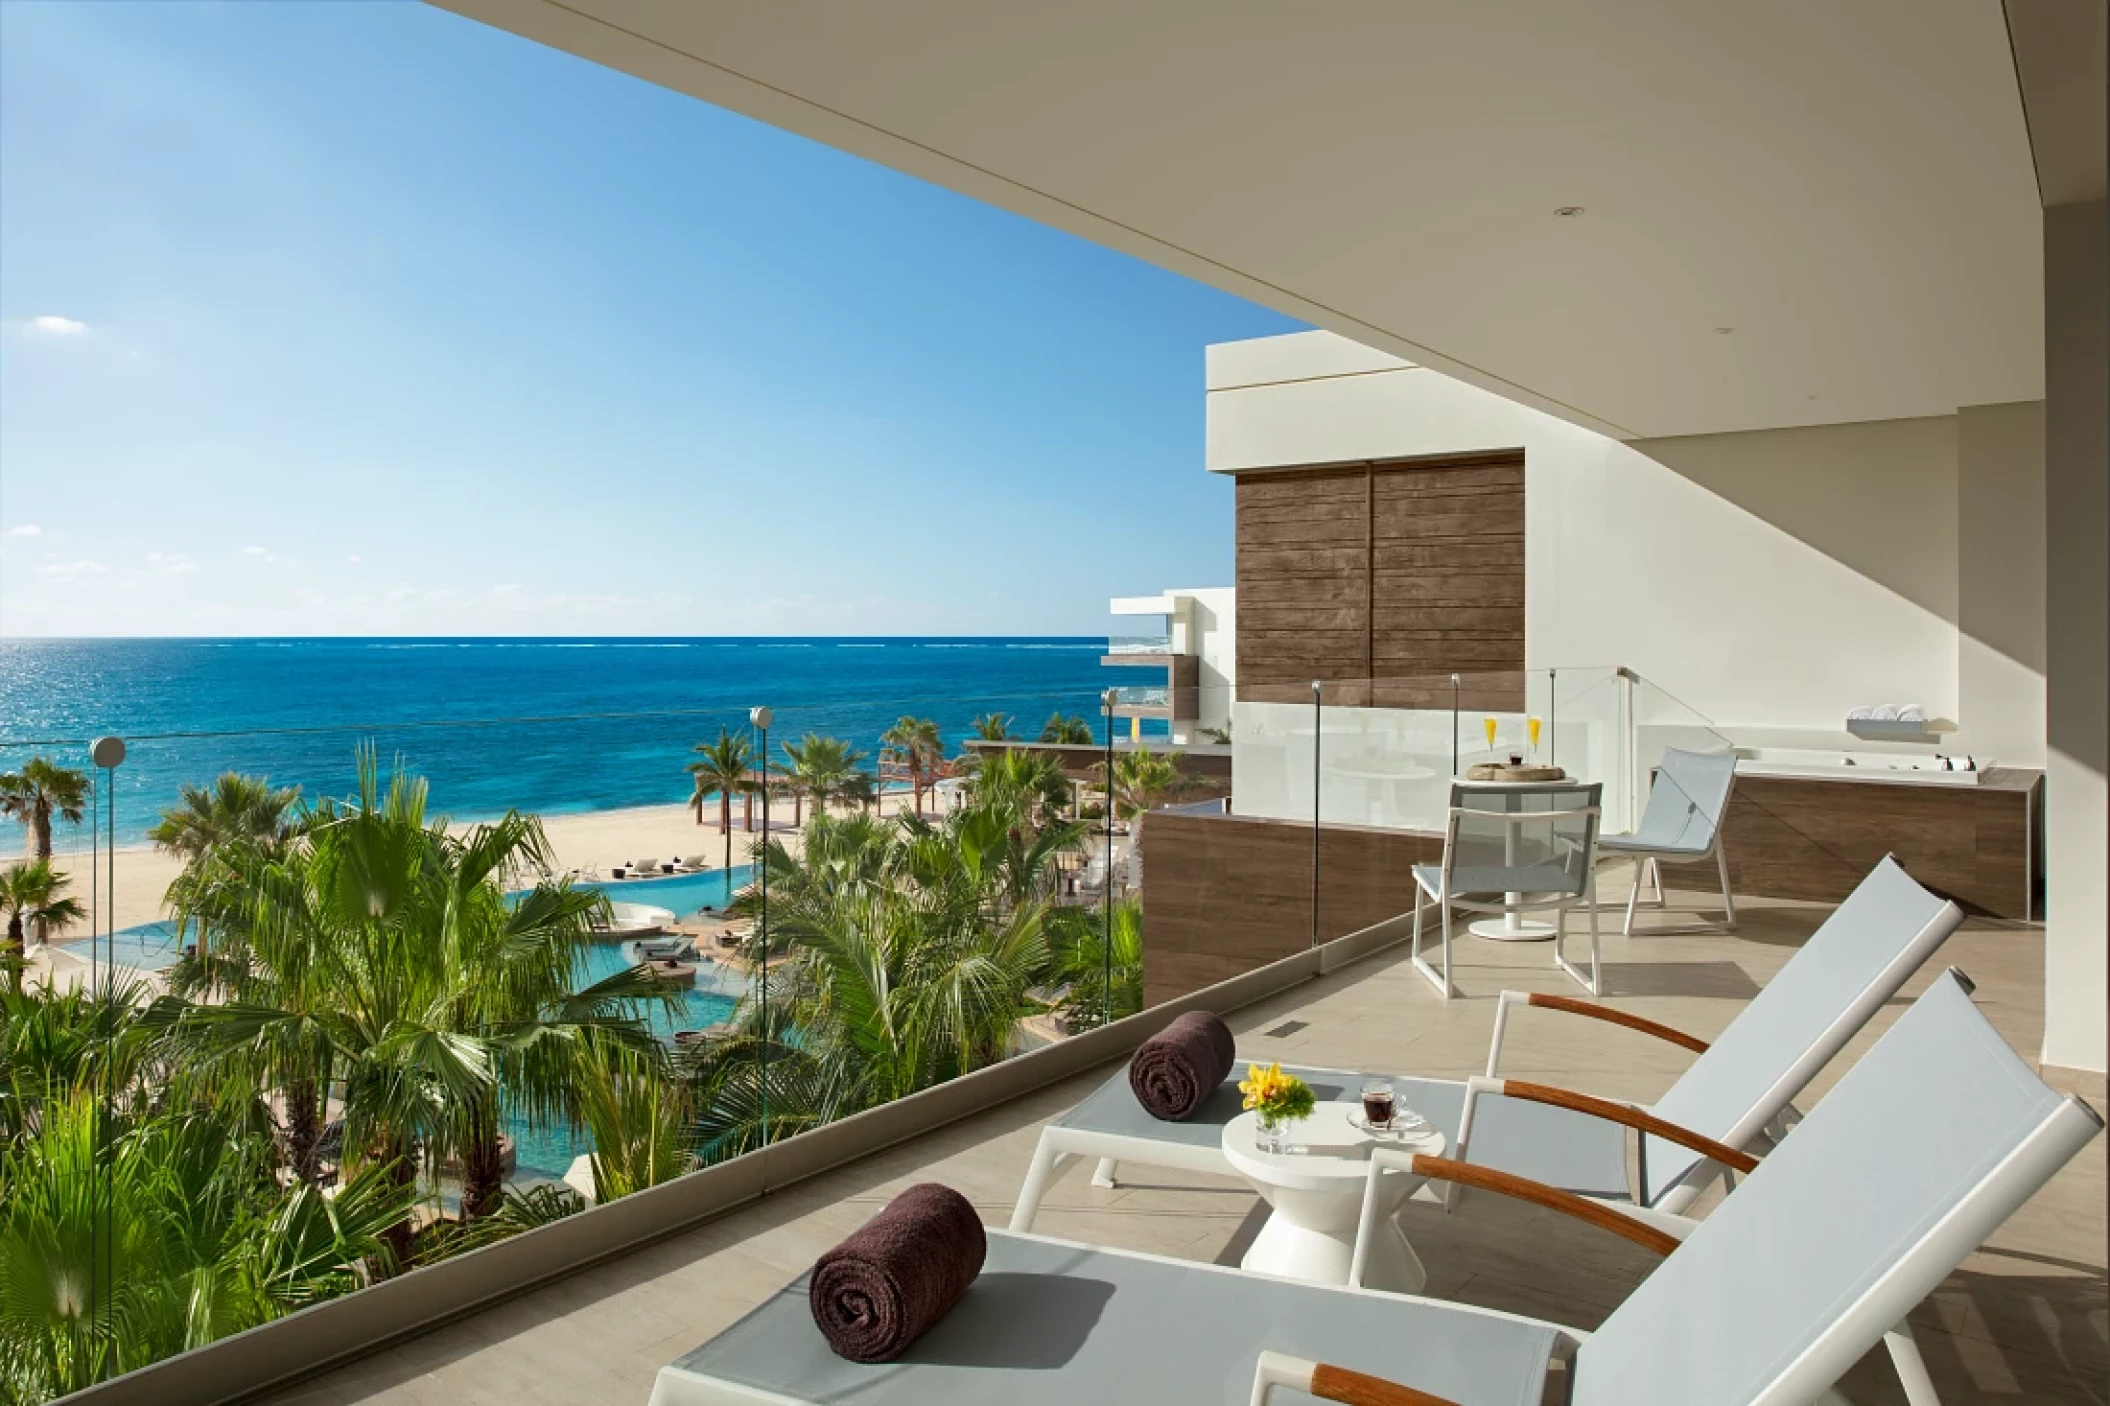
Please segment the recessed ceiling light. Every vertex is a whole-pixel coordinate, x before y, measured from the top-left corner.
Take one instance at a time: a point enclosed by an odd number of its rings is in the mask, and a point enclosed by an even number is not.
[[[1564,206],[1556,209],[1553,213],[1559,217],[1576,217],[1585,213],[1585,208],[1580,206]]]

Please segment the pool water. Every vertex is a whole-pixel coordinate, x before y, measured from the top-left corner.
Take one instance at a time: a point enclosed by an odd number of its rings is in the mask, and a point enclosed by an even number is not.
[[[685,921],[705,909],[719,910],[750,880],[752,868],[737,865],[733,870],[632,881],[612,881],[588,885],[608,893],[613,901],[640,903],[670,909]],[[747,985],[746,975],[703,958],[693,984],[680,990],[681,1003],[674,1012],[655,1007],[647,1014],[651,1030],[665,1038],[680,1029],[697,1029],[729,1019]],[[560,1126],[538,1130],[509,1117],[507,1129],[517,1143],[517,1180],[562,1179],[576,1157],[592,1150],[590,1135]],[[112,960],[144,970],[162,970],[177,960],[179,944],[174,924],[157,922],[136,926],[97,941],[96,960]],[[611,977],[636,962],[629,943],[592,943],[581,950],[580,987]],[[83,938],[54,945],[87,959],[90,940]]]
[[[87,961],[102,963],[111,961],[146,971],[158,971],[172,965],[180,952],[174,923],[154,922],[130,928],[93,940],[85,938],[56,942],[52,946]]]

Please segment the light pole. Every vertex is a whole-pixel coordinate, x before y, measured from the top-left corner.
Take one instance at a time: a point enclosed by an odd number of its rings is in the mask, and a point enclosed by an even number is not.
[[[1313,759],[1313,811],[1311,889],[1311,945],[1315,948],[1320,943],[1320,845],[1321,753],[1323,722],[1321,681],[1315,679],[1311,685],[1313,702],[1314,736]]]
[[[751,845],[750,856],[760,855],[756,862],[760,907],[755,933],[759,954],[757,959],[762,1033],[760,1080],[761,1090],[761,1130],[763,1144],[770,1142],[768,1073],[770,1042],[773,1037],[769,1022],[768,983],[768,874],[766,849],[770,833],[769,789],[767,784],[768,732],[773,717],[768,706],[757,706],[750,710],[750,722],[757,732],[763,765],[762,804],[762,847],[759,852]]]
[[[114,771],[126,758],[126,743],[116,736],[103,736],[91,742],[90,756],[93,766],[101,771],[105,821],[101,843],[97,842],[91,818],[91,845],[99,848],[106,842],[109,853],[108,867],[92,861],[91,887],[100,877],[104,886],[101,918],[106,919],[109,963],[114,964],[115,907],[114,902]],[[114,1200],[102,1196],[102,1215],[91,1218],[90,1322],[95,1321],[95,1300],[99,1292],[107,1299],[114,1276]],[[107,1166],[106,1150],[112,1116],[110,1078],[113,1060],[104,1058],[96,1075],[98,1102],[95,1136],[95,1166]],[[100,998],[95,928],[105,926],[104,922],[91,923],[90,994]]]
[[[1102,699],[1106,725],[1104,795],[1104,846],[1106,869],[1103,890],[1104,925],[1103,956],[1103,1024],[1112,1024],[1114,1019],[1113,964],[1114,929],[1113,900],[1114,876],[1114,812],[1115,808],[1114,713],[1117,700],[1117,689],[1107,689]]]

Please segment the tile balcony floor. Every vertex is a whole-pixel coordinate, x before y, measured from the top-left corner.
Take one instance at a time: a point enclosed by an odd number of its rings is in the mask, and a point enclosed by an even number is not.
[[[777,1290],[908,1184],[940,1179],[969,1195],[992,1227],[1006,1224],[1041,1123],[1077,1101],[1117,1066],[1108,1066],[804,1182],[707,1224],[330,1372],[268,1398],[278,1405],[360,1402],[465,1406],[592,1402],[644,1406],[658,1368],[699,1344]],[[2107,1292],[2105,1139],[2099,1137],[1914,1313],[1913,1326],[1946,1406],[2020,1402],[2101,1406],[2110,1396],[2110,1296]],[[1230,1016],[1243,1053],[1305,1064],[1460,1077],[1483,1069],[1498,989],[1576,993],[1550,966],[1546,946],[1463,940],[1454,950],[1454,976],[1467,998],[1441,1003],[1396,947]],[[1429,1294],[1594,1328],[1649,1271],[1654,1257],[1623,1241],[1553,1214],[1479,1193],[1449,1218],[1437,1207],[1410,1202],[1401,1222],[1430,1274]],[[1608,1004],[1712,1038],[1785,961],[1826,912],[1820,906],[1738,899],[1741,931],[1735,935],[1606,938]],[[1113,1191],[1092,1188],[1089,1163],[1074,1163],[1050,1190],[1035,1229],[1048,1235],[1234,1265],[1264,1220],[1264,1208],[1242,1181],[1140,1168]],[[1513,1017],[1502,1073],[1642,1100],[1659,1095],[1685,1065],[1683,1051],[1594,1022],[1531,1010]],[[1959,965],[1977,982],[1976,1002],[2015,1047],[2034,1062],[2043,1012],[2041,931],[1974,919],[1906,987],[1915,996],[1942,965]],[[1904,1401],[1880,1350],[1841,1384],[1860,1406]],[[1809,1107],[1904,1006],[1894,1000],[1799,1101]],[[2073,1088],[2103,1108],[2101,1081]],[[1295,1020],[1303,1027],[1278,1037],[1266,1033]],[[1643,918],[1668,927],[1676,912]]]

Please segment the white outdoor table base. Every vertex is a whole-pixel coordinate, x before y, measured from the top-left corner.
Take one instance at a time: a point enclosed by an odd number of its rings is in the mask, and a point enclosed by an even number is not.
[[[1223,1141],[1226,1157],[1271,1208],[1270,1216],[1240,1263],[1248,1270],[1319,1283],[1343,1285],[1348,1281],[1367,1178],[1367,1161],[1357,1157],[1329,1155],[1270,1157],[1254,1148],[1254,1116],[1247,1112],[1226,1125]],[[1396,1172],[1381,1183],[1387,1200],[1365,1263],[1364,1286],[1416,1294],[1426,1285],[1426,1272],[1394,1217],[1407,1198],[1425,1184],[1422,1178]],[[1285,1144],[1293,1150],[1320,1141],[1337,1143],[1350,1139],[1441,1155],[1446,1143],[1436,1131],[1411,1140],[1374,1139],[1349,1127],[1344,1118],[1357,1105],[1322,1102],[1309,1121],[1293,1125]]]
[[[1501,916],[1474,921],[1465,930],[1474,936],[1499,941],[1546,941],[1555,937],[1558,930],[1555,924],[1525,918],[1514,910]],[[1454,780],[1463,785],[1496,790],[1513,786],[1538,786],[1548,784],[1543,782],[1516,783],[1497,781],[1479,781],[1459,776]],[[1516,861],[1516,826],[1505,826],[1505,863],[1513,867]],[[1525,895],[1509,891],[1504,898],[1512,905],[1519,903]]]
[[[1536,920],[1528,920],[1512,911],[1498,918],[1481,919],[1468,925],[1467,931],[1475,936],[1500,941],[1550,941],[1556,934],[1556,925]],[[1512,893],[1505,895],[1512,904],[1519,901],[1523,895]]]
[[[1360,1194],[1352,1198],[1337,1192],[1308,1192],[1256,1184],[1255,1189],[1273,1209],[1262,1230],[1240,1262],[1243,1269],[1322,1284],[1345,1285],[1349,1277],[1361,1204]],[[1366,1261],[1363,1286],[1411,1294],[1419,1294],[1427,1283],[1426,1272],[1394,1217],[1409,1193],[1404,1189],[1386,1206]]]

